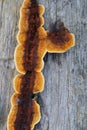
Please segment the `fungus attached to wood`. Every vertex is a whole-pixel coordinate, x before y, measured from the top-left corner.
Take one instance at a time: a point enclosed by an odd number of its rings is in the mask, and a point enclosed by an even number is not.
[[[16,68],[20,74],[15,77],[14,80],[14,88],[15,92],[12,96],[11,101],[12,108],[11,109],[8,117],[7,128],[9,130],[33,130],[35,125],[39,122],[41,117],[40,112],[40,107],[38,103],[33,99],[33,94],[35,93],[42,92],[44,88],[44,79],[43,75],[40,70],[42,70],[44,65],[43,58],[45,55],[47,51],[51,53],[55,52],[60,53],[67,51],[69,48],[73,47],[75,43],[73,34],[69,32],[69,30],[63,26],[60,27],[58,31],[54,33],[50,31],[46,31],[42,26],[44,25],[44,20],[42,16],[45,10],[44,6],[38,4],[36,0],[24,0],[23,4],[20,10],[19,30],[17,37],[18,43],[19,43],[16,48],[14,56]]]

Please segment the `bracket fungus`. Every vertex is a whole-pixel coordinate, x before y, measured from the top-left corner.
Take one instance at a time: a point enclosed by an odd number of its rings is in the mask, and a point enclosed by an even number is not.
[[[66,51],[70,48],[74,46],[75,42],[75,39],[73,34],[69,32],[69,30],[62,25],[57,32],[54,33],[50,31],[45,30],[43,27],[44,23],[43,14],[45,9],[43,5],[38,4],[36,0],[24,0],[24,1],[20,10],[19,30],[17,37],[18,43],[17,48],[16,46],[14,57],[16,68],[20,74],[15,77],[14,80],[14,88],[15,92],[12,96],[11,101],[12,107],[8,116],[7,127],[8,130],[33,130],[36,123],[37,124],[40,120],[41,116],[40,111],[40,107],[38,103],[33,99],[33,94],[35,93],[42,92],[44,88],[44,79],[43,75],[41,71],[42,71],[44,65],[43,58],[47,52],[54,53],[54,52],[58,53],[62,53]]]

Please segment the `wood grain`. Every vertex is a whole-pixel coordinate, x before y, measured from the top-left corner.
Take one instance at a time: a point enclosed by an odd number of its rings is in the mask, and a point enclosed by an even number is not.
[[[43,4],[46,8],[44,16],[45,20],[45,28],[48,29],[52,29],[52,25],[57,21],[61,20],[70,31],[75,34],[76,40],[76,46],[67,52],[63,54],[47,54],[44,59],[45,63],[44,69],[43,71],[45,78],[45,88],[43,92],[37,95],[36,96],[38,101],[41,106],[41,110],[42,118],[40,122],[36,127],[35,130],[87,130],[87,0],[39,0],[39,3]],[[0,0],[0,130],[6,130],[6,126],[7,116],[10,109],[10,98],[13,92],[14,92],[13,87],[13,79],[16,73],[13,57],[16,44],[17,44],[16,37],[18,30],[19,10],[23,1],[24,0]]]

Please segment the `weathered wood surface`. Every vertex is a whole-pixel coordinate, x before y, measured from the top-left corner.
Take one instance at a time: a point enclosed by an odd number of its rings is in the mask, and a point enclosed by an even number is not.
[[[38,101],[41,106],[41,110],[42,118],[40,122],[36,127],[35,130],[87,130],[87,0],[39,0],[39,3],[41,3],[45,6],[46,10],[44,15],[45,19],[45,28],[47,29],[51,29],[50,23],[51,24],[60,19],[61,19],[70,30],[70,31],[74,33],[76,37],[76,46],[67,52],[63,54],[47,54],[45,58],[45,64],[43,72],[45,77],[45,87],[44,92],[38,95]],[[18,31],[19,10],[23,0],[0,0],[0,130],[6,130],[6,124],[7,116],[9,112],[10,108],[10,98],[13,92],[14,92],[13,87],[13,79],[16,73],[16,72],[14,64],[13,55],[14,49],[17,43],[16,39],[16,35]]]

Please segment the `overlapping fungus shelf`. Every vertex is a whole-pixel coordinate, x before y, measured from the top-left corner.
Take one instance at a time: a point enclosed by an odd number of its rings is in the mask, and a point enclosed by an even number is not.
[[[22,74],[17,75],[14,80],[14,88],[16,92],[12,97],[11,100],[12,104],[12,108],[9,115],[8,120],[8,130],[31,130],[33,129],[35,124],[40,120],[40,108],[39,106],[33,98],[33,93],[41,92],[43,90],[44,84],[44,78],[41,72],[42,69],[44,64],[43,63],[43,58],[46,52],[46,33],[43,27],[42,27],[44,23],[44,20],[42,16],[44,12],[44,8],[42,5],[38,5],[36,1],[37,0],[30,0],[32,1],[26,0],[24,0],[22,7],[20,11],[19,31],[17,38],[18,40],[19,45],[16,47],[15,54],[15,61],[17,70]]]
[[[21,18],[19,24],[20,22],[19,26],[20,32],[19,30],[18,38],[19,46],[17,46],[15,53],[16,53],[15,55],[15,59],[17,70],[22,73],[26,73],[28,71],[34,71],[34,70],[38,72],[40,72],[42,70],[43,66],[43,56],[45,55],[46,51],[46,33],[43,27],[42,26],[44,22],[42,15],[43,14],[43,10],[44,10],[43,6],[36,4],[38,3],[34,0],[35,1],[31,1],[30,7],[28,3],[27,7],[28,6],[26,10],[26,12],[28,8],[28,13],[26,16],[24,5],[25,4],[26,6],[25,1],[23,5],[23,6],[21,10]],[[20,44],[21,42],[21,46]],[[26,24],[23,24],[24,23]]]
[[[35,84],[36,77],[35,79],[36,74],[37,75],[41,76],[39,72],[39,74],[34,72],[29,72],[24,75],[18,75],[15,80],[14,83],[15,81],[15,87],[16,85],[15,89],[17,87],[18,83],[17,81],[21,82],[20,83],[20,87],[19,91],[12,96],[12,106],[15,107],[13,106],[17,105],[17,110],[16,114],[15,112],[16,116],[15,120],[11,120],[11,122],[14,122],[14,129],[17,130],[30,130],[34,127],[34,123],[35,124],[39,121],[40,117],[40,109],[37,103],[33,100],[32,101],[33,91],[33,87],[38,84]]]

